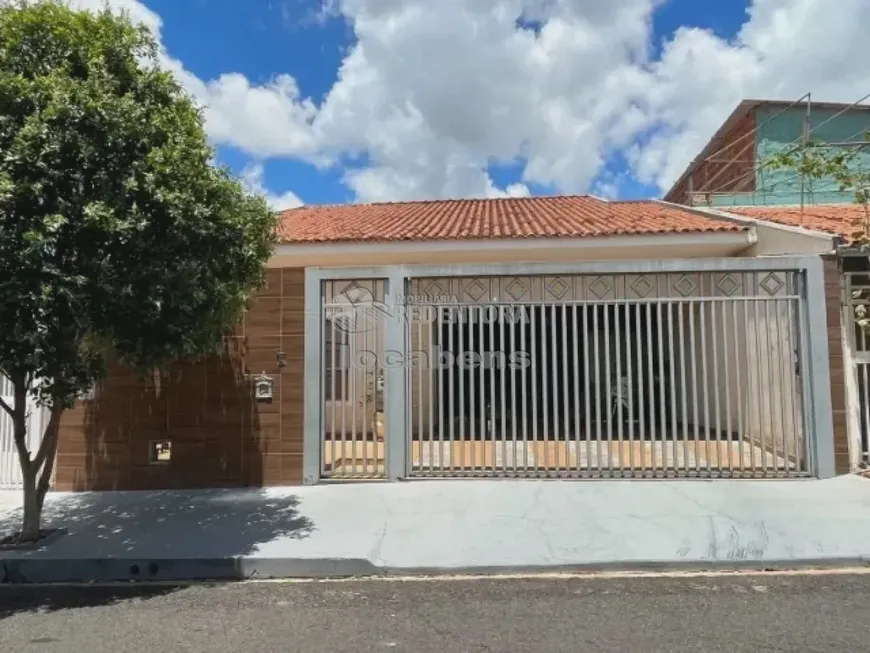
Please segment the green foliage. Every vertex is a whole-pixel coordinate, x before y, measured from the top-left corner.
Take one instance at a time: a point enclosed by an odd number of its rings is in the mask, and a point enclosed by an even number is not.
[[[829,180],[836,184],[841,192],[852,192],[856,203],[864,208],[864,215],[857,219],[854,224],[855,230],[852,235],[854,246],[866,248],[870,245],[870,180],[870,170],[860,164],[859,154],[860,148],[870,147],[870,133],[864,135],[866,143],[848,148],[828,145],[822,142],[810,141],[789,147],[773,155],[766,161],[766,165],[772,169],[788,169],[809,180]]]
[[[79,12],[53,1],[0,6],[0,370],[47,405],[66,408],[104,374],[107,357],[113,356],[143,372],[180,357],[203,355],[221,348],[223,335],[238,321],[249,293],[263,282],[263,265],[271,253],[276,218],[263,199],[250,193],[226,171],[211,165],[213,153],[204,134],[202,114],[172,77],[157,66],[157,44],[147,30],[109,12]]]

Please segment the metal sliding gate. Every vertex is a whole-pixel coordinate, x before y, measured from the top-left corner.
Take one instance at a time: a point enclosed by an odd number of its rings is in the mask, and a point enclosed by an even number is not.
[[[320,347],[308,357],[306,374],[321,381],[318,393],[307,383],[306,406],[317,410],[316,419],[306,419],[306,482],[330,479],[494,477],[615,478],[773,478],[809,476],[818,473],[812,382],[808,374],[812,346],[806,304],[807,269],[769,261],[672,270],[658,263],[640,271],[554,273],[551,266],[529,266],[529,273],[462,275],[463,269],[384,270],[383,276],[316,279],[310,284],[321,304],[306,333],[318,332]]]

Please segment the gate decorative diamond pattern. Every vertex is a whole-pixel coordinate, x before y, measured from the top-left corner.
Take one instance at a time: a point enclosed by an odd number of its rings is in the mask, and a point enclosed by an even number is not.
[[[773,296],[780,292],[780,291],[785,285],[781,279],[774,273],[770,272],[759,284],[769,295]]]
[[[599,276],[587,287],[597,298],[603,299],[612,291],[612,284],[604,277]]]
[[[475,279],[464,287],[464,293],[475,302],[480,302],[486,295],[489,289],[489,288],[482,283],[480,279]]]
[[[634,291],[639,298],[646,298],[648,294],[649,294],[655,286],[648,280],[646,276],[639,276],[630,285],[631,290]]]
[[[550,280],[547,284],[546,289],[553,299],[562,300],[570,288],[568,284],[563,281],[561,277],[557,277]]]
[[[735,280],[731,274],[725,274],[720,278],[716,284],[716,287],[726,296],[730,297],[740,288],[740,284]]]
[[[425,292],[424,290],[423,295],[430,297],[434,297],[441,296],[447,294],[441,284],[436,280],[431,280],[426,287]]]
[[[696,293],[697,289],[696,283],[687,275],[682,275],[674,285],[674,289],[684,297],[688,297]]]
[[[519,301],[526,293],[526,286],[520,278],[514,278],[504,287],[504,291],[509,297],[515,301]]]

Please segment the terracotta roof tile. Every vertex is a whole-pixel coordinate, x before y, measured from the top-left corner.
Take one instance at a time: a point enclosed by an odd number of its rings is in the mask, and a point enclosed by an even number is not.
[[[856,234],[863,229],[859,222],[865,218],[864,208],[856,204],[838,204],[836,205],[817,205],[805,206],[802,211],[801,206],[765,206],[729,207],[722,210],[734,214],[827,233],[840,236],[848,242],[852,242]]]
[[[741,225],[651,201],[609,202],[591,196],[554,196],[546,197],[450,200],[349,205],[307,206],[282,212],[278,237],[286,243],[489,239],[551,237],[589,237],[628,234],[660,234],[698,232],[737,231],[744,229]]]

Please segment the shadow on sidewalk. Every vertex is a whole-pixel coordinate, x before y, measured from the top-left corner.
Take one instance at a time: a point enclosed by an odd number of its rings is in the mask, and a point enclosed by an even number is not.
[[[255,554],[260,545],[278,539],[298,540],[308,537],[315,527],[309,518],[299,513],[300,499],[293,494],[256,489],[230,489],[226,490],[82,493],[57,496],[45,509],[44,527],[66,529],[66,533],[38,549],[0,552],[0,577],[5,576],[6,583],[0,585],[0,615],[9,610],[61,609],[83,605],[98,605],[174,592],[192,580],[242,580],[247,577],[242,558]],[[63,588],[31,587],[23,585],[40,583],[115,582],[121,581],[161,581],[168,585],[93,587],[74,588],[72,594]],[[0,532],[18,529],[20,510],[0,517]]]
[[[279,538],[306,538],[314,528],[311,520],[299,513],[299,498],[291,494],[272,493],[260,488],[194,491],[155,491],[76,493],[57,497],[46,505],[43,522],[45,528],[66,528],[66,534],[44,547],[19,553],[17,557],[50,558],[185,558],[216,559],[249,555],[261,544]],[[21,511],[17,510],[0,517],[0,533],[14,531],[19,527]]]

